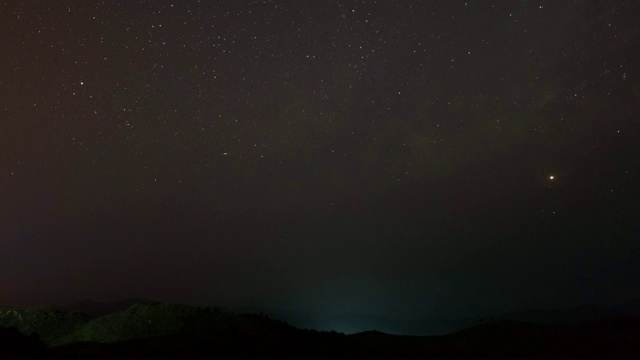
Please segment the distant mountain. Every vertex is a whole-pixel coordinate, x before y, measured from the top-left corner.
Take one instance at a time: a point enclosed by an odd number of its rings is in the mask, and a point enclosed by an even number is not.
[[[104,343],[122,341],[146,337],[168,335],[178,333],[198,321],[215,321],[215,314],[209,310],[183,305],[172,305],[155,302],[145,302],[135,304],[124,310],[111,313],[91,319],[75,329],[62,338],[62,343],[67,343],[83,341],[91,341]]]
[[[347,334],[353,334],[373,330],[379,331],[388,334],[420,336],[425,336],[442,335],[474,325],[479,324],[482,320],[473,318],[463,319],[449,319],[439,318],[416,320],[399,319],[372,315],[351,313],[344,313],[328,317],[320,322],[315,328],[319,330],[328,331],[333,330]]]
[[[399,318],[380,316],[362,313],[345,313],[331,314],[309,311],[290,311],[290,310],[248,307],[235,309],[236,312],[260,314],[266,314],[271,317],[282,320],[300,329],[314,329],[320,331],[335,331],[346,334],[353,334],[367,331],[376,330],[387,334],[421,336],[442,335],[466,328],[484,322],[484,318],[462,318],[458,319],[438,318],[411,320]]]
[[[340,339],[345,339],[344,335],[336,333],[323,333],[298,329],[284,322],[272,319],[264,315],[224,312],[217,309],[149,302],[136,304],[125,310],[94,318],[68,334],[63,340],[64,346],[56,347],[60,356],[129,356],[136,355],[156,357],[179,356],[233,356],[272,356],[302,354],[312,348],[312,354],[320,354],[335,351],[336,347],[322,345],[329,339],[330,343],[343,349]]]
[[[143,338],[167,336],[184,336],[188,335],[194,338],[217,336],[228,333],[243,334],[256,334],[267,333],[271,335],[284,332],[288,333],[299,330],[283,322],[271,319],[264,315],[244,314],[225,312],[215,309],[173,304],[165,304],[157,302],[145,302],[136,304],[124,310],[93,318],[68,333],[60,339],[62,343],[85,342],[113,343]]]
[[[46,307],[25,308],[5,306],[0,306],[0,326],[5,328],[14,327],[26,336],[37,334],[46,344],[55,344],[63,336],[64,336],[89,320],[89,316],[85,314],[73,312],[65,312]]]
[[[48,308],[0,308],[0,320],[4,326],[17,326],[13,329],[0,328],[0,356],[36,356],[81,358],[86,357],[348,357],[491,357],[495,356],[520,357],[640,357],[640,319],[632,317],[615,317],[603,319],[585,320],[583,314],[592,314],[593,310],[560,311],[561,317],[551,310],[553,322],[528,322],[516,320],[501,320],[478,323],[463,330],[437,336],[403,336],[372,330],[349,335],[333,331],[303,330],[261,314],[249,314],[206,308],[146,301],[132,305],[126,309],[95,317],[75,312],[68,313]],[[336,318],[366,326],[368,321],[383,325],[406,326],[384,318],[355,315],[344,315]],[[539,316],[538,311],[514,313],[519,316]],[[39,342],[38,333],[49,347]],[[567,322],[556,322],[557,319],[571,319]]]

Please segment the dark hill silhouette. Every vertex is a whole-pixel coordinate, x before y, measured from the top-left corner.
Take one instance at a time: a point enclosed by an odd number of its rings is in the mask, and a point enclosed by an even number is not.
[[[59,342],[59,338],[67,334],[90,319],[89,315],[73,312],[66,312],[47,307],[41,307],[25,308],[5,306],[0,306],[0,326],[8,328],[13,327],[19,330],[21,334],[28,335],[37,334],[45,344],[54,344]]]
[[[497,356],[520,357],[524,356],[547,357],[619,357],[638,356],[640,349],[637,344],[640,339],[640,319],[628,317],[621,318],[589,321],[561,324],[530,323],[519,321],[503,320],[487,323],[445,336],[442,344],[446,344],[448,349],[458,349],[459,355],[464,356]]]
[[[414,320],[402,319],[354,313],[343,313],[327,317],[314,328],[327,331],[334,330],[349,334],[353,334],[371,330],[377,330],[388,334],[421,336],[442,335],[458,330],[463,329],[481,322],[479,318],[457,319],[436,318],[428,319]]]
[[[17,328],[13,327],[10,328],[0,327],[0,358],[15,357],[30,357],[47,356],[51,354],[47,348],[41,343],[36,333],[30,336],[23,335]]]
[[[31,309],[8,308],[2,321],[20,321],[25,331],[31,331],[31,337],[20,334],[16,328],[0,334],[11,350],[11,356],[98,357],[347,357],[568,357],[640,357],[640,318],[625,317],[561,323],[535,323],[511,320],[490,321],[455,333],[437,336],[400,336],[372,330],[350,335],[334,332],[303,330],[261,314],[248,314],[182,305],[172,305],[155,302],[136,303],[127,309],[92,318],[74,313],[66,313],[45,308]],[[64,319],[77,319],[73,326],[68,326],[63,334],[50,324],[65,324]],[[39,342],[37,333],[48,339],[56,338],[57,343],[48,342],[48,350]]]

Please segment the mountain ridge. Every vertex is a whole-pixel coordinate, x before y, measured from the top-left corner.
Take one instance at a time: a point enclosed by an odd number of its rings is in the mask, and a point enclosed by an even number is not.
[[[297,328],[283,321],[272,319],[268,315],[240,313],[215,308],[163,303],[152,301],[142,301],[122,310],[99,316],[91,316],[75,312],[66,313],[47,307],[30,308],[0,307],[0,326],[13,328],[0,331],[0,337],[25,344],[24,354],[40,354],[45,351],[52,356],[75,357],[112,356],[116,357],[131,356],[279,356],[414,356],[518,356],[640,356],[640,346],[635,345],[640,337],[640,317],[624,317],[563,323],[536,323],[505,319],[487,321],[445,335],[431,336],[394,335],[373,329],[349,335],[334,331],[321,331]]]

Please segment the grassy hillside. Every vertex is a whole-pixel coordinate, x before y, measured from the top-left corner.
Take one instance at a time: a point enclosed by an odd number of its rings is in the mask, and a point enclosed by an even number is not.
[[[145,302],[134,305],[123,311],[120,311],[94,318],[73,329],[60,339],[59,343],[68,343],[84,341],[90,341],[102,343],[109,343],[142,338],[181,334],[194,337],[211,336],[226,333],[240,333],[258,336],[266,332],[273,334],[284,332],[289,333],[298,330],[282,322],[259,315],[230,313],[208,308],[202,308],[183,305],[174,305],[155,302]]]
[[[105,315],[89,320],[60,339],[62,343],[76,342],[80,341],[113,342],[121,341],[144,337],[166,335],[179,332],[189,321],[198,316],[201,310],[190,307],[178,305],[168,305],[156,303],[145,303],[132,306],[125,310]]]
[[[44,343],[51,344],[58,342],[60,338],[73,331],[85,323],[91,318],[88,315],[74,312],[64,312],[45,307],[27,308],[0,306],[0,327],[9,328],[14,327],[18,329],[21,334],[28,335],[37,334]]]

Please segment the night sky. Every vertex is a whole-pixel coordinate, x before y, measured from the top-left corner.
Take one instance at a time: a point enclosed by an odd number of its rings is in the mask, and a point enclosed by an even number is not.
[[[279,1],[28,1],[0,1],[0,302],[11,304],[64,304],[86,299],[108,301],[137,297],[192,304],[363,313],[409,318],[474,315],[533,307],[548,308],[588,304],[614,305],[640,297],[640,1],[450,1],[370,0],[362,1],[283,0]]]

